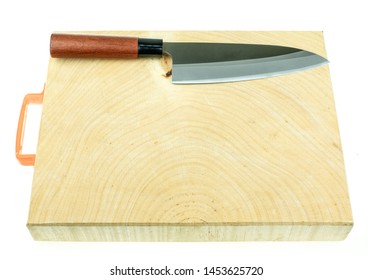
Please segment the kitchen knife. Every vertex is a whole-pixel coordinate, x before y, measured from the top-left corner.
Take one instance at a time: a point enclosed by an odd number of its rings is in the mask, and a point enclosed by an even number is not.
[[[231,82],[266,78],[308,69],[326,64],[328,60],[323,57],[308,51],[285,46],[250,44],[218,43],[184,42],[165,42],[161,39],[153,39],[128,37],[97,35],[51,34],[50,50],[51,56],[57,58],[136,58],[144,56],[161,56],[166,53],[172,56],[172,82],[176,84],[189,84]]]

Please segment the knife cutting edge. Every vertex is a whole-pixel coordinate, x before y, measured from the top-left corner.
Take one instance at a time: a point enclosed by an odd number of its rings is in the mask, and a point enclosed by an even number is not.
[[[267,78],[305,70],[327,64],[328,60],[321,56],[308,51],[290,47],[271,45],[223,43],[181,42],[165,42],[161,39],[154,39],[129,37],[98,35],[56,34],[51,34],[50,53],[53,58],[136,58],[144,56],[161,56],[165,54],[172,55],[172,83],[177,84],[190,84],[211,83],[232,82]]]

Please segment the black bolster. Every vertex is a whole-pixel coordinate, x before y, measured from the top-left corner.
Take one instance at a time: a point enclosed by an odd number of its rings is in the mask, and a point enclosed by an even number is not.
[[[161,56],[163,52],[162,50],[163,46],[163,40],[161,39],[152,39],[142,38],[138,38],[138,55],[141,56],[146,56],[150,55],[153,56],[153,55],[157,56]]]

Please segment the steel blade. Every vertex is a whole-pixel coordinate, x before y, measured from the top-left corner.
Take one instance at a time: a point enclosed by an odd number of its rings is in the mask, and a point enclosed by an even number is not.
[[[202,43],[164,43],[164,49],[167,53],[171,54],[173,63],[172,70],[172,82],[178,84],[216,83],[260,79],[287,74],[312,68],[328,63],[326,59],[316,54],[299,49],[281,46],[265,45]]]

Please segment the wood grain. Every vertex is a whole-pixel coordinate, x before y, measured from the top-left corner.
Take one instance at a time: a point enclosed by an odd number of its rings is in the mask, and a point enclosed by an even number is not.
[[[29,229],[35,240],[137,241],[310,240],[340,240],[346,237],[352,226],[352,217],[346,182],[343,158],[328,66],[324,66],[290,75],[261,80],[233,83],[197,85],[173,85],[166,74],[169,70],[169,60],[152,58],[136,60],[52,59],[49,65],[28,222]],[[110,32],[103,34],[159,38],[169,41],[197,41],[276,44],[301,48],[326,56],[322,34],[318,32]]]
[[[50,53],[52,57],[57,58],[75,58],[73,57],[82,58],[138,58],[138,38],[132,37],[108,36],[83,35],[73,34],[52,34],[50,41]]]

